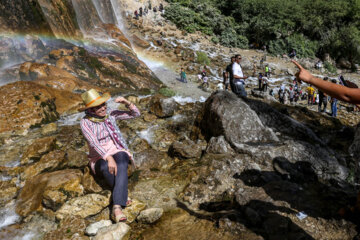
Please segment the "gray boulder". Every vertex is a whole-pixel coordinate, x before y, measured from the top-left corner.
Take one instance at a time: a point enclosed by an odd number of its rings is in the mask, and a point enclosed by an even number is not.
[[[277,142],[279,140],[272,130],[263,125],[263,124],[255,112],[247,105],[245,101],[239,98],[234,94],[227,91],[217,91],[210,96],[207,100],[204,107],[204,113],[201,125],[202,130],[205,136],[209,138],[223,135],[228,142],[232,145],[243,143]]]
[[[158,95],[157,95],[153,97],[150,103],[150,111],[156,115],[157,117],[164,118],[173,116],[175,111],[177,110],[178,105],[174,99],[172,98],[164,98]]]

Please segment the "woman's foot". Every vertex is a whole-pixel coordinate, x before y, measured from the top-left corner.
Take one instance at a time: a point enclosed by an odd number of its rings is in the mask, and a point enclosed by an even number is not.
[[[122,209],[120,205],[114,205],[113,207],[112,214],[111,216],[113,221],[117,223],[119,222],[123,222],[127,220],[126,216],[123,214]]]
[[[129,198],[128,198],[126,203],[126,207],[128,207],[132,205],[132,200]]]

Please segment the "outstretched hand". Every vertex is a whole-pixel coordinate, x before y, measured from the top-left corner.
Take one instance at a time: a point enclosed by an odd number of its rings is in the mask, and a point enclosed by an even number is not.
[[[296,66],[299,68],[299,71],[295,74],[296,78],[299,82],[302,81],[306,82],[307,83],[311,83],[312,78],[313,80],[313,75],[305,69],[298,63],[294,60],[291,60],[295,65]]]

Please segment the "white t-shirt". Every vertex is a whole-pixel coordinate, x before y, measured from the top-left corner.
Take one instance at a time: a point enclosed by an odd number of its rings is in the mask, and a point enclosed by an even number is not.
[[[234,78],[236,78],[235,75],[237,75],[239,77],[243,77],[243,74],[241,66],[236,62],[235,61],[232,67]]]

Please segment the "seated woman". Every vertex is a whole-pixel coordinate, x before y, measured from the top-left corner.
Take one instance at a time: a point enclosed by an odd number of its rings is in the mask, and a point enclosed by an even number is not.
[[[112,189],[112,195],[113,205],[112,218],[115,222],[126,221],[126,216],[122,213],[122,208],[132,204],[128,197],[128,179],[127,170],[129,159],[135,167],[132,155],[129,151],[128,147],[116,123],[116,120],[128,119],[140,116],[140,113],[137,107],[122,97],[115,98],[116,103],[124,104],[130,111],[111,110],[107,108],[106,101],[110,98],[110,94],[106,93],[101,96],[96,90],[92,89],[80,95],[86,107],[79,109],[79,111],[85,111],[85,115],[80,124],[82,132],[89,146],[89,163],[92,170],[95,175],[104,178]]]

